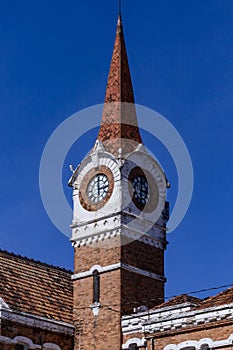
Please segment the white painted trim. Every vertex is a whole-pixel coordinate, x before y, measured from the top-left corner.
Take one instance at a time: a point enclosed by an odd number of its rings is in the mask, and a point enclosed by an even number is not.
[[[58,345],[51,343],[46,343],[44,344],[43,345],[43,350],[61,350],[61,349]]]
[[[99,273],[101,269],[101,266],[99,265],[95,265],[93,266],[92,266],[90,270],[90,271],[92,275],[94,271],[97,270]]]
[[[0,344],[3,343],[8,344],[12,344],[13,340],[10,338],[2,336],[0,336]]]
[[[36,327],[41,329],[64,334],[73,335],[74,333],[74,326],[71,324],[64,322],[60,321],[52,320],[42,317],[29,314],[21,312],[13,311],[9,309],[3,309],[2,307],[0,315],[0,319],[6,319],[13,322],[25,325],[31,327]]]
[[[121,267],[121,263],[117,263],[115,264],[110,265],[103,267],[102,267],[98,265],[94,265],[90,270],[80,273],[72,275],[72,280],[82,279],[83,278],[88,277],[93,275],[93,272],[96,268],[100,274],[101,273],[112,271],[120,268]]]
[[[34,350],[39,349],[37,350],[41,349],[41,346],[38,344],[34,344],[31,339],[21,336],[16,336],[14,339],[6,337],[0,336],[0,345],[1,343],[10,344],[20,344],[25,345],[26,348]],[[59,348],[58,350],[60,350]]]
[[[104,220],[117,218],[118,216],[122,214],[122,212],[120,211],[115,213],[114,212],[114,217],[112,213],[107,215],[104,215],[100,217],[93,219],[95,220],[91,219],[89,221],[81,222],[70,225],[72,229],[75,228],[81,228],[91,224],[95,224]],[[86,238],[90,236],[91,235],[87,235],[82,238]],[[72,239],[71,237],[70,241],[76,241],[76,239]],[[107,233],[106,229],[104,232],[106,231]]]
[[[9,309],[9,307],[7,303],[5,303],[5,302],[0,296],[0,310],[2,307],[5,308]]]
[[[23,336],[16,336],[13,340],[13,344],[18,344],[25,345],[26,349],[41,349],[41,346],[39,345],[34,344],[31,339],[28,338]]]
[[[193,304],[191,303],[185,303],[183,304],[167,307],[163,307],[152,310],[138,314],[131,314],[131,315],[122,317],[122,330],[123,334],[132,334],[138,332],[143,332],[155,333],[162,332],[166,330],[175,330],[179,328],[192,327],[202,324],[206,324],[222,320],[233,320],[233,303],[202,309],[196,310],[192,308]]]
[[[231,334],[227,339],[214,341],[210,338],[203,338],[198,341],[191,340],[182,342],[176,345],[177,344],[170,344],[166,346],[165,346],[164,350],[179,350],[184,349],[188,347],[193,347],[197,350],[201,350],[206,344],[211,349],[224,347],[227,346],[232,346],[233,338],[233,334]]]
[[[105,230],[101,231],[97,234],[92,234],[94,233],[81,237],[83,238],[78,239],[72,238],[71,240],[73,247],[78,248],[76,247],[85,246],[95,243],[100,242],[107,240],[111,238],[114,238],[120,235],[120,229],[118,228],[119,229]]]
[[[1,343],[10,344],[21,344],[26,346],[26,348],[34,350],[39,349],[37,350],[42,349],[40,344],[34,344],[31,339],[21,336],[16,336],[14,339],[6,337],[0,336],[0,345]],[[44,344],[43,345],[43,350],[61,350],[61,348],[57,345],[53,343],[46,343]]]
[[[101,306],[101,304],[97,302],[96,302],[92,304],[91,303],[90,307],[95,317],[97,317],[99,313]]]
[[[164,282],[166,281],[166,278],[160,275],[144,270],[138,268],[133,266],[122,263],[118,263],[110,265],[103,267],[99,265],[94,265],[90,270],[76,274],[72,275],[72,280],[76,280],[92,276],[94,270],[98,270],[99,273],[103,273],[115,270],[120,268],[128,271],[142,275],[150,278]]]
[[[125,350],[125,349],[129,349],[129,346],[133,344],[135,344],[139,347],[146,347],[147,342],[145,338],[139,339],[141,338],[132,338],[128,340],[127,341],[126,343],[122,345],[122,349]]]
[[[158,275],[154,273],[141,269],[138,268],[130,265],[124,264],[123,265],[122,263],[121,268],[131,272],[139,274],[150,278],[164,282],[166,281],[166,278],[160,275]]]
[[[93,228],[89,234],[80,234],[79,229],[75,229],[76,225],[71,225],[76,232],[71,239],[72,245],[76,248],[81,246],[85,246],[93,244],[93,243],[102,242],[121,235],[121,236],[129,238],[132,240],[136,240],[143,243],[157,248],[163,250],[165,250],[166,245],[167,241],[159,235],[155,236],[149,234],[143,233],[135,229],[130,228],[126,225],[120,224],[116,226],[111,229],[101,229],[98,233],[94,233],[95,226],[92,227],[92,225],[96,225],[97,220],[93,221],[93,219],[90,223],[86,223],[82,225],[83,229],[89,228]],[[164,229],[163,227],[158,225],[154,225],[158,230],[163,231]],[[113,217],[109,216],[114,222],[114,218],[120,220],[117,216],[121,214],[116,213],[118,214]],[[131,216],[135,218],[140,221],[142,221],[140,217],[136,217],[127,213],[126,214]],[[105,220],[105,217],[98,219],[99,224]]]

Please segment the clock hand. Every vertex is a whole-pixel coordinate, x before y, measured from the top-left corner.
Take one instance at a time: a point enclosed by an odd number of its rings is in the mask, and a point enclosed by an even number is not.
[[[97,178],[97,185],[98,193],[98,197],[100,194],[99,181],[99,175]]]
[[[107,188],[108,186],[109,185],[105,185],[101,187],[99,187],[100,190],[103,189]]]

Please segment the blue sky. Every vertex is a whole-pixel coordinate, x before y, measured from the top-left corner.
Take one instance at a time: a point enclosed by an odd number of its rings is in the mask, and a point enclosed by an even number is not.
[[[233,10],[231,0],[176,0],[147,0],[146,2],[128,0],[123,2],[123,23],[136,99],[136,103],[152,108],[166,117],[177,129],[187,144],[193,163],[195,180],[193,197],[190,208],[181,225],[168,236],[169,243],[166,255],[167,296],[210,287],[233,283],[232,224],[232,127],[232,33],[231,29]],[[59,1],[45,1],[35,2],[23,0],[17,1],[0,2],[0,95],[1,125],[0,131],[1,153],[1,199],[0,204],[1,216],[0,247],[19,254],[71,269],[73,264],[73,251],[69,240],[56,229],[50,221],[42,205],[39,190],[39,165],[43,149],[50,135],[59,124],[76,111],[103,102],[116,28],[117,12],[117,1],[111,0]],[[166,151],[154,138],[143,132],[144,143],[154,152],[165,170],[172,185],[168,198],[173,206],[177,189],[177,180],[174,165]],[[67,197],[71,199],[71,190],[65,186],[70,175],[68,164],[78,164],[94,142],[97,130],[94,130],[77,142],[68,154],[63,170],[64,186]]]

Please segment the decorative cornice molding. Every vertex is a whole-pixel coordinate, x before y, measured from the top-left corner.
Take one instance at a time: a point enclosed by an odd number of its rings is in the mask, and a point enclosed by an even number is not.
[[[58,345],[51,343],[46,343],[44,344],[43,345],[43,350],[61,350],[61,349]]]
[[[120,235],[120,230],[118,229],[113,229],[115,230],[101,232],[97,234],[81,238],[74,241],[73,241],[72,245],[76,248],[81,246],[85,246],[93,244],[100,242],[102,242],[105,240],[116,237]]]
[[[102,216],[98,218],[93,219],[85,222],[75,223],[69,226],[74,229],[77,228],[81,228],[90,225],[95,224],[102,221],[110,219],[114,219],[113,220],[117,217],[123,213],[120,211],[115,213],[114,212],[114,217],[112,213],[107,215]],[[72,242],[72,237],[71,240]]]
[[[132,334],[138,332],[145,332],[149,334],[167,331],[174,331],[178,329],[183,329],[189,327],[196,327],[203,324],[207,325],[209,323],[227,320],[233,320],[233,303],[219,306],[196,310],[186,303],[169,307],[159,308],[152,310],[138,314],[126,316],[122,318],[122,328],[123,334]]]
[[[144,270],[130,265],[125,264],[120,262],[121,263],[118,263],[102,267],[98,265],[93,266],[90,270],[76,274],[75,273],[72,277],[71,276],[72,280],[76,280],[92,276],[94,270],[98,270],[100,274],[118,269],[122,269],[135,273],[154,279],[164,282],[166,281],[166,278],[160,275],[158,275],[149,271]]]
[[[121,267],[121,263],[117,263],[115,264],[110,265],[103,267],[102,267],[98,265],[93,266],[90,270],[76,274],[72,275],[71,279],[74,280],[76,280],[88,277],[93,275],[93,271],[96,270],[98,270],[99,273],[102,273],[112,271],[120,268]]]
[[[123,263],[122,265],[121,263],[121,268],[131,272],[139,274],[144,276],[147,277],[164,282],[166,282],[166,278],[165,277],[142,269],[129,265]]]
[[[0,320],[3,319],[28,326],[31,327],[36,327],[44,330],[48,330],[53,332],[65,334],[69,335],[73,335],[74,331],[74,326],[71,324],[65,322],[53,320],[50,320],[46,318],[25,313],[21,312],[13,311],[9,309],[1,308],[0,313]]]
[[[163,250],[167,249],[166,248],[167,241],[163,241],[156,237],[151,236],[148,234],[143,234],[135,230],[131,229],[124,225],[120,225],[117,229],[103,231],[96,234],[92,234],[82,237],[79,238],[81,239],[72,239],[72,245],[76,248],[93,244],[114,238],[121,235],[123,237],[124,237],[128,238],[132,240],[136,240],[143,243],[157,248]]]

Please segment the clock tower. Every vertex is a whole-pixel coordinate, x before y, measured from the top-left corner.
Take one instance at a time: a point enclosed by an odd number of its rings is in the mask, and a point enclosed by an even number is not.
[[[168,218],[168,205],[165,200],[167,182],[163,171],[158,163],[147,151],[143,144],[137,122],[133,90],[128,62],[121,17],[119,15],[113,54],[109,73],[102,119],[98,137],[93,148],[88,155],[75,170],[68,184],[73,188],[73,203],[74,203],[71,240],[75,251],[75,259],[73,280],[74,296],[75,350],[88,350],[92,349],[105,350],[113,347],[117,350],[122,349],[121,316],[132,313],[139,308],[150,308],[164,302],[164,285],[166,280],[164,276],[164,251],[166,247],[166,222]]]

